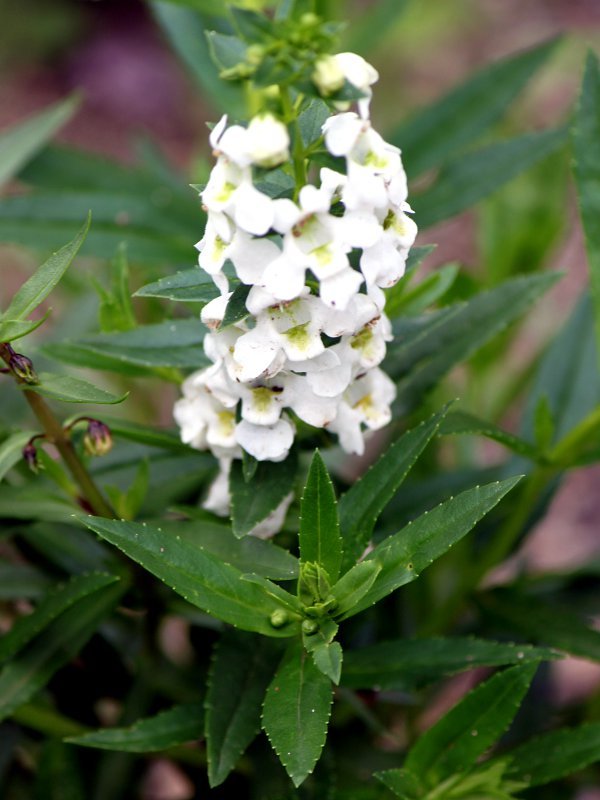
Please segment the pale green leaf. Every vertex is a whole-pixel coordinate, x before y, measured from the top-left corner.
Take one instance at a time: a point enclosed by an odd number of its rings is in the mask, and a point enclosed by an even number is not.
[[[72,403],[117,404],[123,402],[127,397],[129,393],[119,396],[100,388],[96,387],[87,381],[72,376],[47,373],[38,374],[39,382],[34,385],[21,384],[21,388],[27,391],[32,391],[54,400]]]
[[[22,460],[22,450],[33,434],[31,431],[23,431],[11,435],[0,444],[0,482],[8,472],[17,464]]]
[[[176,301],[206,303],[218,296],[218,291],[211,277],[200,268],[196,267],[191,269],[178,272],[173,275],[169,275],[142,287],[135,292],[135,296],[142,297],[154,297]]]

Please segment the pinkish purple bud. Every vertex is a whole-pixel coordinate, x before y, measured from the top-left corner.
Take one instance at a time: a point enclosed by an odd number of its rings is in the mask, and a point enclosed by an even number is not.
[[[23,457],[31,471],[35,473],[39,472],[40,468],[40,463],[38,459],[37,450],[34,444],[30,440],[25,446],[22,451]]]
[[[85,449],[88,454],[92,456],[102,456],[107,454],[112,448],[112,437],[111,432],[108,426],[99,420],[90,419],[87,430],[83,440]]]
[[[33,367],[32,361],[27,356],[14,352],[13,352],[9,359],[8,365],[13,374],[22,381],[28,384],[36,384],[40,382]]]

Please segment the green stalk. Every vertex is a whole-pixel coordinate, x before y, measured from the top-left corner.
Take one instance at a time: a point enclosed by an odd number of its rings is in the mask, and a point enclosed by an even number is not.
[[[295,182],[294,199],[297,200],[300,190],[307,182],[307,171],[305,154],[298,122],[297,112],[292,102],[289,89],[281,86],[280,93],[285,124],[292,124],[294,128],[294,137],[292,152],[292,157]]]

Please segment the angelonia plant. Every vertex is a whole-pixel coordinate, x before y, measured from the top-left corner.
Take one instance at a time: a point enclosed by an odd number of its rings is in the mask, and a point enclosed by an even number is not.
[[[489,583],[490,572],[512,554],[545,511],[567,471],[599,460],[600,387],[592,301],[585,294],[564,328],[525,371],[537,375],[523,400],[527,374],[509,391],[502,382],[514,323],[559,277],[539,270],[549,246],[542,240],[530,274],[454,289],[457,265],[449,264],[411,285],[418,267],[431,248],[414,246],[417,232],[491,194],[507,179],[567,145],[564,127],[460,152],[489,126],[556,46],[547,42],[476,75],[386,140],[370,121],[379,74],[363,55],[338,46],[344,27],[331,20],[330,3],[296,0],[226,3],[180,1],[152,6],[159,22],[188,61],[190,36],[201,33],[195,52],[206,89],[236,103],[209,128],[211,160],[193,202],[184,181],[151,152],[145,168],[131,173],[82,153],[41,148],[72,110],[70,101],[0,136],[0,178],[18,177],[32,191],[0,200],[0,221],[21,211],[51,213],[55,184],[65,185],[56,215],[88,196],[96,205],[74,240],[55,252],[17,291],[0,316],[2,379],[0,445],[0,512],[4,563],[0,564],[0,780],[9,799],[108,800],[154,797],[147,777],[170,766],[192,782],[187,795],[278,800],[507,800],[560,797],[599,778],[600,732],[597,697],[585,700],[560,723],[548,675],[565,653],[600,661],[600,635],[586,619],[599,608],[587,581],[597,567]],[[35,344],[41,306],[85,246],[96,267],[113,235],[120,244],[108,267],[108,288],[96,276],[100,332],[82,334],[78,315],[70,339]],[[598,264],[596,168],[600,165],[600,68],[590,54],[570,140],[590,265]],[[475,386],[478,374],[508,397],[497,418],[520,401],[524,423],[517,434],[464,408],[441,379],[460,362]],[[486,468],[459,460],[451,445],[458,434],[491,438],[510,455]],[[45,371],[47,359],[116,375],[100,389],[81,377]],[[174,430],[155,424],[155,397],[174,397]],[[492,208],[487,226],[508,248],[512,229]],[[175,272],[166,265],[191,253],[197,226],[198,265]],[[439,167],[426,189],[409,194],[406,168],[411,177]],[[131,191],[133,229],[113,221]],[[88,410],[126,401],[124,418]],[[459,672],[473,678],[457,700],[452,679]],[[84,414],[56,414],[57,403],[84,404]],[[32,413],[25,427],[8,426],[23,405]],[[137,377],[152,381],[152,392],[138,391]],[[128,285],[141,284],[134,307]],[[534,241],[534,230],[513,234]],[[170,207],[151,205],[168,195]]]

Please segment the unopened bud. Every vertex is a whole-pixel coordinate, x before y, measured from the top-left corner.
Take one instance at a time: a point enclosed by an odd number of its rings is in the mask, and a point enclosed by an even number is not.
[[[28,384],[36,384],[40,382],[33,367],[33,363],[27,356],[13,352],[9,359],[8,365],[13,374],[22,381]]]
[[[343,70],[334,56],[327,55],[317,60],[312,76],[312,80],[322,96],[326,97],[338,91],[344,86],[345,80],[345,76]]]
[[[102,456],[107,454],[112,448],[112,436],[109,427],[105,424],[98,420],[90,419],[87,430],[83,440],[84,446],[87,453],[92,456]]]
[[[325,601],[329,595],[330,589],[329,577],[324,569],[318,564],[311,562],[305,562],[301,568],[298,586],[298,596],[303,605],[309,607],[313,606],[317,603],[321,603]]]
[[[246,137],[248,155],[253,163],[261,167],[272,168],[286,161],[289,157],[289,151],[290,139],[287,127],[270,113],[255,116],[248,125]]]
[[[22,455],[30,470],[35,473],[39,472],[41,466],[37,454],[37,450],[34,444],[30,441],[25,446],[22,451]]]
[[[312,635],[316,633],[319,629],[319,624],[314,620],[309,619],[305,619],[302,623],[302,630],[304,634],[308,635]]]
[[[280,609],[273,611],[270,617],[270,622],[273,628],[280,628],[287,624],[289,620],[289,616],[287,612],[283,609]]]

